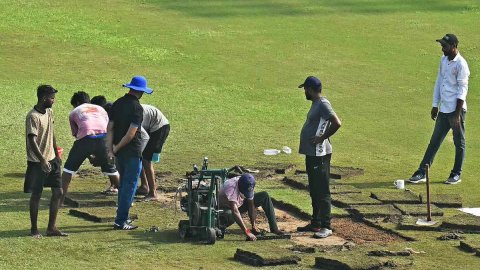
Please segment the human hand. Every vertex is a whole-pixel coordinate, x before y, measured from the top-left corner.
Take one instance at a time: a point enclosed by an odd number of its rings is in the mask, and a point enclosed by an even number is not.
[[[438,107],[432,107],[431,114],[431,116],[432,120],[436,120],[438,113]]]
[[[247,235],[247,240],[250,241],[255,241],[257,240],[256,236],[249,231],[245,234]]]
[[[42,161],[41,159],[40,165],[41,163],[41,168],[44,173],[49,173],[51,170],[51,164],[47,161],[43,159]]]
[[[323,143],[324,139],[320,136],[315,136],[311,138],[311,139],[312,144],[316,144],[314,145],[321,143]]]

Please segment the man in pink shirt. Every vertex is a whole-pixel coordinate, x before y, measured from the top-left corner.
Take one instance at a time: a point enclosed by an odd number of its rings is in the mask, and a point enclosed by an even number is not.
[[[87,93],[81,91],[74,93],[71,99],[71,103],[74,109],[70,114],[69,118],[72,134],[76,139],[65,163],[62,176],[62,180],[63,196],[61,202],[63,203],[64,198],[67,193],[72,177],[76,172],[84,161],[86,159],[93,155],[96,161],[100,165],[102,172],[110,178],[111,187],[106,190],[112,193],[118,193],[119,178],[119,174],[114,165],[108,161],[106,145],[106,132],[109,119],[106,111],[101,106],[90,104],[90,99]]]
[[[223,186],[219,193],[219,207],[225,209],[229,209],[232,211],[232,215],[227,217],[226,225],[229,226],[236,222],[248,238],[248,239],[253,241],[256,240],[256,235],[260,233],[260,232],[256,225],[256,208],[261,206],[265,213],[269,223],[270,231],[278,235],[282,235],[284,233],[279,230],[276,221],[274,209],[271,199],[267,192],[254,193],[255,181],[254,176],[248,173],[246,173],[241,176],[236,177],[226,180]],[[248,212],[249,217],[252,226],[252,230],[248,229],[244,223],[240,213]]]

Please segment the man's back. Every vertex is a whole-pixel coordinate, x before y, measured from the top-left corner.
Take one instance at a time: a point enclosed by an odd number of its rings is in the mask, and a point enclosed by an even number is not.
[[[86,103],[76,107],[70,114],[69,118],[72,131],[72,135],[79,139],[80,139],[88,135],[94,135],[106,133],[109,118],[107,112],[100,106],[92,104]]]

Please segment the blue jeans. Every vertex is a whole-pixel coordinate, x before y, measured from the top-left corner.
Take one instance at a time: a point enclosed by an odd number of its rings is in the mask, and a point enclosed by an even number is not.
[[[455,112],[449,113],[439,113],[437,117],[434,130],[428,146],[425,153],[422,161],[419,166],[418,172],[425,173],[425,164],[432,165],[434,158],[441,144],[448,133],[450,129],[452,129],[455,148],[455,161],[454,166],[451,172],[452,173],[460,175],[461,173],[464,160],[465,156],[465,150],[466,146],[465,139],[465,128],[464,124],[466,111],[462,110],[460,117],[460,126],[457,130],[453,128],[453,124],[454,116]]]
[[[127,220],[129,216],[129,210],[133,201],[137,186],[137,182],[140,175],[142,169],[142,165],[141,158],[121,155],[116,156],[117,161],[118,171],[120,175],[120,185],[118,195],[118,202],[117,215],[115,221],[116,224],[123,225]]]

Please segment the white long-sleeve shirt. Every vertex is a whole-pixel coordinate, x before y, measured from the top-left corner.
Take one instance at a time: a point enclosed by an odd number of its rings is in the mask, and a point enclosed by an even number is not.
[[[466,98],[468,90],[468,81],[470,73],[466,60],[458,52],[456,56],[453,60],[449,60],[447,56],[442,56],[440,63],[440,67],[434,89],[432,107],[440,107],[440,112],[445,113],[450,113],[456,111],[457,99],[464,100],[463,109],[467,110]]]

